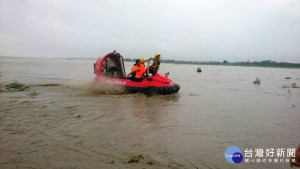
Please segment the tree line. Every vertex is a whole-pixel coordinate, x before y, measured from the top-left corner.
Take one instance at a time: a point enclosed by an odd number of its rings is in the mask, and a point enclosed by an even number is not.
[[[181,61],[165,59],[161,59],[160,63],[165,63],[184,64],[188,64],[207,65],[223,65],[242,66],[251,66],[270,67],[283,67],[296,68],[300,68],[300,63],[296,63],[280,62],[273,61],[271,60],[257,61],[249,62],[251,61],[243,62],[230,62],[226,60],[222,61],[223,62],[215,61]],[[124,61],[131,62],[133,62],[137,59],[125,58]]]

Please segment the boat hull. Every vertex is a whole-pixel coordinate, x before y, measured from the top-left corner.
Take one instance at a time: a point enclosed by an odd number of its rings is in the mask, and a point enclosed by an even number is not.
[[[145,93],[146,95],[150,95],[154,93],[158,94],[167,95],[171,94],[176,93],[180,90],[180,86],[177,84],[172,82],[171,80],[164,76],[159,74],[154,75],[156,76],[150,76],[146,78],[141,82],[136,82],[128,79],[110,78],[102,76],[97,76],[93,79],[95,83],[100,83],[104,84],[113,85],[119,87],[123,87],[127,94],[128,93]]]

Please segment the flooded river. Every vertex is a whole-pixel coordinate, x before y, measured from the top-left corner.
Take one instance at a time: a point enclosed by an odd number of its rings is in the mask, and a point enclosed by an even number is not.
[[[93,64],[96,59],[55,59],[5,58],[1,57],[0,62],[0,169],[29,168],[89,169],[102,168],[250,168],[289,168],[288,162],[270,163],[243,162],[239,164],[233,164],[226,161],[223,154],[229,146],[236,146],[240,148],[244,156],[245,149],[253,149],[253,155],[256,148],[297,148],[300,142],[300,88],[294,88],[292,84],[300,85],[300,69],[265,68],[251,67],[219,66],[201,66],[203,73],[196,73],[198,65],[161,64],[160,73],[170,72],[170,78],[181,86],[179,93],[168,96],[160,96],[156,95],[149,97],[142,94],[123,94],[113,90],[93,85]],[[22,91],[11,91],[6,89],[5,85],[15,81],[22,82],[30,87]],[[141,160],[132,163],[128,162],[133,155],[139,156]],[[258,76],[261,80],[261,85],[256,85],[252,83]],[[125,63],[127,74],[134,63]]]

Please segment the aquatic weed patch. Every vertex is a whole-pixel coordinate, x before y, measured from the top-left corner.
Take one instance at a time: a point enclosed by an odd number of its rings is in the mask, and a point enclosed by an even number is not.
[[[199,66],[197,69],[197,72],[202,72],[202,70]]]
[[[11,89],[15,90],[22,91],[27,88],[29,87],[21,83],[17,82],[12,82],[14,83],[8,83],[10,84],[6,85],[6,89]]]
[[[255,81],[252,83],[256,84],[260,84],[260,79],[257,77]]]

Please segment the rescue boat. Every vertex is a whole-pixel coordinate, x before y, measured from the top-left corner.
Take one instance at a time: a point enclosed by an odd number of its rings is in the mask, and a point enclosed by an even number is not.
[[[124,88],[127,93],[136,93],[140,92],[145,94],[149,96],[155,93],[158,94],[167,95],[179,92],[180,86],[175,83],[165,75],[160,75],[162,74],[157,73],[153,76],[149,76],[146,78],[144,78],[142,82],[137,82],[127,79],[125,79],[126,75],[125,70],[123,58],[120,54],[115,51],[102,57],[98,58],[94,65],[94,71],[95,75],[94,82],[99,83],[109,84]]]

